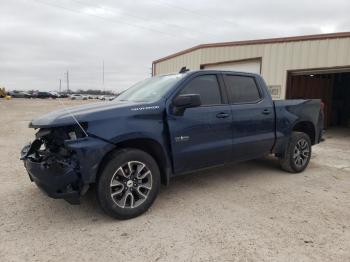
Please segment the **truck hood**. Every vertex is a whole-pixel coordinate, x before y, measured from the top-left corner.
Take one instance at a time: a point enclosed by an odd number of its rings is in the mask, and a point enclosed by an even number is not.
[[[73,115],[80,123],[106,119],[117,116],[115,114],[122,114],[124,115],[130,113],[135,108],[139,108],[140,104],[138,103],[122,101],[114,102],[104,102],[92,103],[73,107],[69,107],[54,111],[39,117],[31,121],[32,122],[28,125],[33,128],[45,128],[63,126],[68,125],[75,124],[75,119],[71,116]]]

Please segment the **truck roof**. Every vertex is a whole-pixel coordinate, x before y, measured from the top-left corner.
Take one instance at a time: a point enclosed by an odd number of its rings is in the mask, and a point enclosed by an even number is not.
[[[236,73],[245,75],[250,76],[259,76],[259,74],[246,72],[239,71],[225,70],[192,70],[181,73],[176,73],[162,74],[158,76],[167,75],[174,75],[178,74],[189,75],[194,74],[200,72],[224,73]]]

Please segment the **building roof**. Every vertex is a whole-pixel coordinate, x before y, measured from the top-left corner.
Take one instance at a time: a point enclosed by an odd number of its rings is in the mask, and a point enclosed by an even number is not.
[[[228,42],[213,43],[207,44],[201,44],[167,56],[154,61],[153,60],[153,64],[167,60],[175,57],[181,55],[197,50],[205,48],[222,47],[233,46],[248,45],[263,44],[267,44],[287,42],[303,41],[312,40],[321,40],[326,39],[341,38],[350,37],[350,32],[336,32],[338,33],[320,34],[309,35],[297,36],[288,37],[272,38],[266,39],[248,40]]]

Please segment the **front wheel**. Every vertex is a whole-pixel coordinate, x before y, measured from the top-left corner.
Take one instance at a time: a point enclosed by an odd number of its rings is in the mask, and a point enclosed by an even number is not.
[[[158,166],[154,159],[150,155],[143,151],[135,149],[123,149],[113,153],[109,158],[97,182],[97,199],[102,209],[109,215],[118,219],[127,219],[135,217],[145,212],[153,203],[158,194],[160,187],[160,174]]]
[[[294,173],[298,173],[303,171],[308,166],[311,156],[311,142],[310,138],[306,133],[300,132],[292,132],[292,133],[283,158],[280,159],[281,168],[289,172]]]

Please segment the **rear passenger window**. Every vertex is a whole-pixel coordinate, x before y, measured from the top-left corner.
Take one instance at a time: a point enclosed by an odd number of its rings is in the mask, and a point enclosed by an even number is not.
[[[202,105],[210,105],[221,104],[221,96],[217,79],[218,78],[214,75],[202,75],[204,76],[199,76],[191,80],[186,86],[180,93],[180,95],[189,94],[199,94],[200,96]]]
[[[257,86],[254,79],[251,77],[232,75],[226,75],[225,78],[225,83],[228,89],[228,94],[230,103],[246,103],[258,101],[261,97]]]

